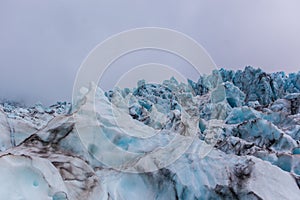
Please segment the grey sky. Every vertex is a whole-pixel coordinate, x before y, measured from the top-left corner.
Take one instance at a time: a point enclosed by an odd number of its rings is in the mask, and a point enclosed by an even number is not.
[[[260,67],[269,72],[283,70],[287,72],[298,71],[300,67],[300,0],[257,0],[253,1],[245,0],[184,0],[180,1],[170,0],[159,1],[155,0],[148,1],[144,0],[110,1],[42,0],[0,0],[0,98],[23,99],[31,103],[39,101],[46,104],[54,103],[58,100],[71,100],[73,82],[78,68],[91,49],[106,38],[121,31],[137,27],[152,26],[171,28],[187,34],[204,46],[218,66],[232,69],[243,68],[246,64]],[[123,62],[116,63],[116,70],[122,65],[136,65],[151,61],[170,60],[171,65],[183,62],[173,57],[159,55],[155,52],[151,52],[148,56],[142,55]],[[188,67],[183,64],[183,71]]]

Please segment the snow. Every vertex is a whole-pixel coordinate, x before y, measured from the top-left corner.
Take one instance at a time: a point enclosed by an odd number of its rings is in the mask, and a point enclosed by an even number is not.
[[[160,84],[149,84],[144,81],[139,82],[137,88],[125,89],[115,88],[106,93],[92,83],[90,88],[82,88],[80,99],[74,105],[64,102],[59,102],[49,107],[38,104],[29,108],[21,107],[5,103],[0,106],[0,178],[1,186],[0,193],[1,199],[47,199],[52,200],[89,199],[93,200],[104,199],[124,200],[147,199],[298,199],[300,195],[300,145],[300,119],[299,106],[300,72],[287,75],[281,72],[268,74],[259,69],[248,67],[243,71],[216,70],[210,75],[201,76],[197,82],[188,81],[188,85],[178,82],[173,78]]]

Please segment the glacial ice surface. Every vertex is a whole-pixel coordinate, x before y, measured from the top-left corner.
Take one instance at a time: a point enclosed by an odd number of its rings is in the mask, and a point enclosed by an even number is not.
[[[197,82],[188,79],[188,85],[178,82],[173,78],[160,84],[149,84],[141,80],[135,88],[127,88],[122,90],[118,88],[105,92],[93,85],[82,94],[81,101],[74,105],[62,102],[46,108],[39,104],[29,108],[20,107],[5,103],[0,106],[0,178],[1,184],[0,195],[1,199],[47,199],[51,200],[112,199],[233,199],[300,199],[300,72],[287,75],[283,72],[267,74],[260,69],[247,67],[243,70],[234,71],[222,69],[213,71],[210,75],[202,75]],[[97,90],[95,98],[95,109],[91,109],[92,96],[90,90]],[[124,152],[135,152],[135,154],[116,155],[120,149]],[[93,114],[99,123],[95,123],[88,118]],[[187,143],[189,148],[184,148]]]

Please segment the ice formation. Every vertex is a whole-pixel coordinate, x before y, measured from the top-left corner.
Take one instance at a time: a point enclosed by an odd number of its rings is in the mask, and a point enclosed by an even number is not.
[[[38,104],[30,108],[24,108],[3,103],[0,108],[0,176],[1,186],[0,195],[1,199],[59,200],[106,199],[185,199],[288,199],[295,200],[300,199],[300,72],[286,75],[282,72],[268,74],[259,69],[247,67],[243,70],[233,71],[222,69],[200,77],[198,82],[188,81],[188,85],[178,82],[174,79],[167,80],[160,84],[149,84],[141,80],[134,89],[115,89],[105,92],[93,85],[82,92],[80,100],[76,105],[65,103],[58,103],[48,108]],[[96,90],[95,108],[91,104],[90,90]],[[88,118],[92,115],[96,117],[98,124]],[[120,148],[123,153],[118,155]]]

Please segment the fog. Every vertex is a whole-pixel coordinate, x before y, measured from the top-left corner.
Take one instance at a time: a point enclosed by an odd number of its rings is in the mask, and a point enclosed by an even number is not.
[[[300,22],[300,2],[296,0],[274,0],[270,1],[264,0],[251,1],[245,0],[200,0],[180,1],[168,0],[160,1],[156,0],[148,1],[144,0],[110,1],[46,0],[42,1],[38,0],[0,0],[0,7],[0,98],[23,100],[29,104],[37,102],[48,104],[71,99],[73,83],[78,69],[83,60],[96,45],[112,35],[132,28],[153,26],[173,29],[189,35],[204,47],[218,66],[230,69],[241,69],[248,65],[259,67],[268,72],[281,71],[291,72],[300,70]],[[188,64],[173,56],[148,51],[124,61],[115,63],[114,70],[106,74],[104,86],[107,90],[118,78],[118,68],[125,66],[134,66],[149,62],[161,63],[172,66],[176,66],[177,70],[194,79],[192,69]]]

